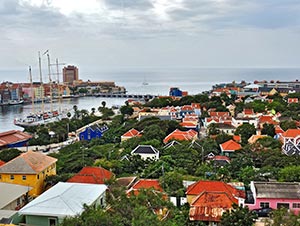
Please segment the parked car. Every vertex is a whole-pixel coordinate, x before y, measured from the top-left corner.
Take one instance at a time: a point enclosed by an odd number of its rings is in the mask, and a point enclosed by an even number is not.
[[[255,209],[251,211],[255,213],[256,213],[258,217],[269,217],[271,212],[274,210],[271,208],[261,208],[259,209]]]

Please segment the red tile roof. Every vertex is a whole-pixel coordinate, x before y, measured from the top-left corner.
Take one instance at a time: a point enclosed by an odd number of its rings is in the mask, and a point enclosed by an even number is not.
[[[232,204],[234,203],[238,204],[238,200],[231,195],[225,192],[207,192],[205,191],[195,198],[190,208],[189,215],[190,220],[205,221],[219,222],[221,219],[223,212],[232,208]]]
[[[284,133],[284,130],[278,125],[276,125],[275,128],[275,132],[276,134],[280,134]]]
[[[198,195],[202,193],[203,192],[224,192],[233,196],[238,197],[244,198],[245,197],[245,193],[242,193],[230,185],[227,184],[221,181],[199,181],[187,187],[186,195]]]
[[[113,173],[101,167],[83,167],[81,171],[68,180],[68,182],[79,183],[99,184],[104,184],[106,180],[112,179]]]
[[[297,98],[288,98],[288,103],[298,103],[299,101],[299,99]]]
[[[274,124],[279,124],[277,122],[273,120],[273,116],[265,115],[263,115],[259,117],[259,123],[261,124],[265,123]]]
[[[281,135],[284,137],[291,138],[297,138],[295,137],[300,136],[300,129],[289,129]]]
[[[0,166],[4,165],[6,163],[4,161],[0,160]]]
[[[32,138],[32,136],[28,134],[21,131],[16,130],[13,130],[9,131],[0,133],[0,147],[3,146],[5,146],[9,144],[12,144],[28,140],[28,139]]]
[[[133,192],[133,194],[137,195],[138,194],[140,189],[151,189],[151,188],[157,191],[162,192],[163,192],[163,188],[161,186],[159,182],[159,180],[155,179],[139,179],[127,192],[127,194],[129,194]]]
[[[228,112],[215,112],[213,111],[208,113],[210,114],[208,115],[213,116],[220,116],[218,117],[222,116],[222,117],[226,116],[230,116],[230,113]]]
[[[187,131],[182,131],[178,129],[176,129],[176,130],[169,134],[163,141],[164,143],[168,143],[171,140],[182,140],[180,141],[187,140],[192,140],[196,138],[198,133],[195,131],[191,129]]]
[[[122,137],[126,137],[130,138],[138,136],[141,136],[141,132],[140,132],[137,130],[133,128],[131,129],[124,134],[123,133]]]
[[[226,142],[221,144],[220,146],[221,146],[222,151],[233,151],[241,149],[241,145],[238,143],[232,140],[230,140]]]
[[[223,160],[229,162],[230,162],[230,158],[226,156],[218,155],[217,155],[212,158],[217,161]]]
[[[239,142],[241,141],[241,136],[239,135],[234,135],[233,138],[234,141]]]
[[[246,115],[253,115],[254,113],[253,109],[244,109],[244,112],[242,112]]]

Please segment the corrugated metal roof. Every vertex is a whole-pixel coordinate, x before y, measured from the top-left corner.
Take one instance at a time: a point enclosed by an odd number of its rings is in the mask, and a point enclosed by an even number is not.
[[[107,187],[106,185],[93,184],[73,183],[68,183],[60,182],[48,190],[28,204],[19,211],[19,214],[24,215],[47,216],[54,216],[61,217],[70,216],[74,216],[82,213],[84,209],[83,204],[91,205],[106,191]]]
[[[1,209],[10,203],[28,192],[33,188],[31,187],[13,184],[5,183],[0,183],[0,209]]]
[[[254,185],[256,189],[257,198],[277,198],[296,199],[300,199],[300,184],[295,182],[254,182]]]

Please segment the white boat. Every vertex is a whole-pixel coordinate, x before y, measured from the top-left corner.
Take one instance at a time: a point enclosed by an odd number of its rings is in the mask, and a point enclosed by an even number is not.
[[[58,121],[62,119],[62,114],[59,114],[58,111],[55,111],[51,112],[46,112],[42,113],[32,114],[29,115],[24,118],[17,118],[14,120],[14,124],[25,128],[27,127],[36,126],[49,123]]]
[[[11,100],[7,103],[10,105],[17,105],[22,104],[25,102],[22,100]]]
[[[62,112],[58,112],[57,110],[52,110],[52,104],[53,100],[52,95],[52,84],[50,71],[50,57],[47,49],[47,51],[43,54],[47,53],[48,63],[49,80],[50,88],[50,97],[51,109],[50,111],[46,111],[42,110],[42,112],[36,113],[31,114],[22,118],[17,118],[14,120],[14,124],[18,126],[24,127],[36,126],[53,122],[58,121],[67,116],[66,115],[66,114]],[[43,84],[42,82],[41,67],[41,58],[39,53],[39,58],[40,76],[41,84]],[[32,109],[34,109],[35,100],[33,92],[33,88],[31,92],[32,94],[32,98],[31,96],[32,102]],[[29,66],[29,70],[31,87],[32,89],[32,78],[31,69]],[[43,105],[45,101],[46,100],[42,99],[42,107]]]

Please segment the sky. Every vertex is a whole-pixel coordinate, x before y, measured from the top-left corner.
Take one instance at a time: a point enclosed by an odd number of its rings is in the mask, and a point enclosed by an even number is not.
[[[104,69],[141,68],[172,68],[180,67],[184,68],[201,67],[298,67],[300,60],[300,0],[295,0],[0,0],[0,70],[22,69],[30,65],[37,68],[37,61],[38,51],[43,52],[49,48],[51,59],[59,58],[61,62],[77,65],[83,71],[89,72]],[[46,62],[45,55],[42,61]]]

